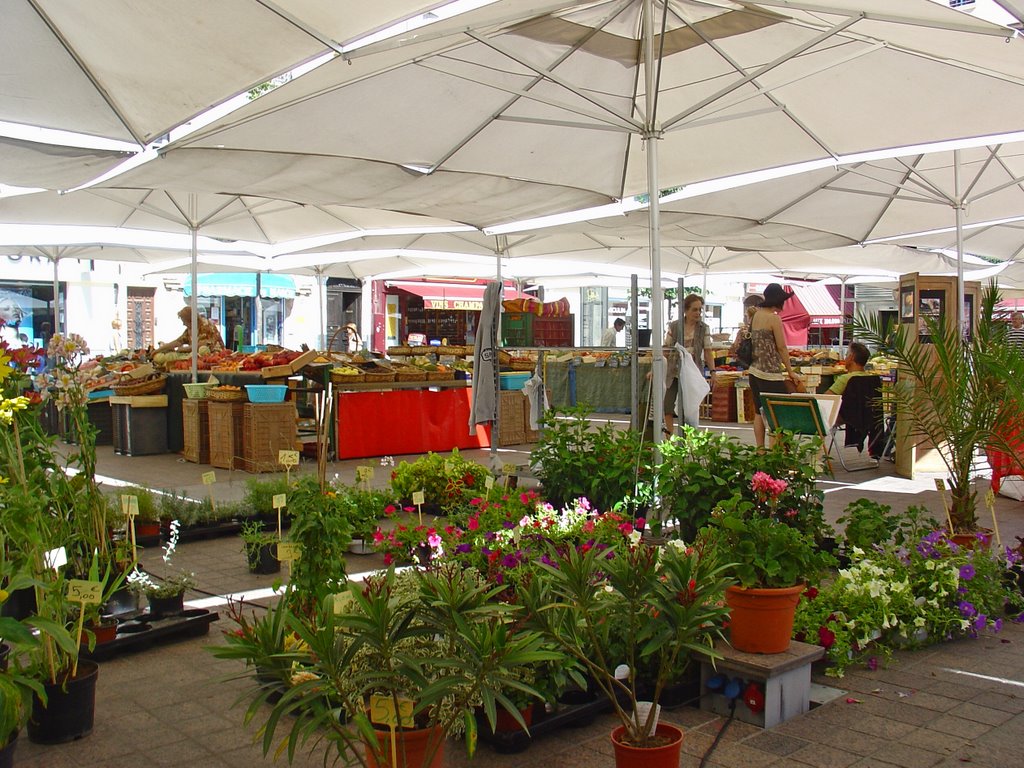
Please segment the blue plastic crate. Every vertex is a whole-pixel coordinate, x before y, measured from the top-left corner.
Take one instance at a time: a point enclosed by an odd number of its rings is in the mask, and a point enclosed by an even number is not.
[[[249,401],[253,403],[279,403],[284,401],[288,390],[288,385],[255,385],[247,384],[245,386]]]
[[[531,377],[533,373],[527,372],[517,372],[507,373],[503,372],[500,376],[500,390],[522,390],[525,384]]]

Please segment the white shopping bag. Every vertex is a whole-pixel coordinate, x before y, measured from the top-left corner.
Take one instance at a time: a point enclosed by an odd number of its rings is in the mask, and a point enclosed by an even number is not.
[[[691,356],[682,346],[677,344],[677,348],[680,352],[680,369],[679,376],[680,386],[683,392],[683,417],[686,424],[695,427],[699,427],[699,409],[701,404],[710,391],[710,386],[703,373]]]

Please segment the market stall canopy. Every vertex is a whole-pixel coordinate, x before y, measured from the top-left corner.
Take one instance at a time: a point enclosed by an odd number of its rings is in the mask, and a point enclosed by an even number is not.
[[[0,30],[0,69],[4,74],[4,87],[0,91],[0,120],[146,144],[214,106],[328,52],[344,50],[345,44],[400,20],[422,15],[438,5],[424,0],[376,0],[372,3],[310,3],[306,0],[177,0],[170,6],[145,0],[4,0]]]
[[[110,170],[130,156],[130,152],[116,150],[59,145],[0,136],[0,184],[21,187],[60,189],[70,188],[86,182]]]
[[[789,284],[788,288],[793,291],[794,296],[786,302],[780,315],[782,321],[787,344],[795,346],[806,346],[808,342],[808,333],[810,328],[839,328],[843,323],[842,314],[827,286],[818,284]]]
[[[648,192],[646,157],[642,150],[647,93],[641,44],[643,0],[604,0],[530,17],[528,3],[513,4],[524,16],[487,27],[464,27],[448,38],[445,50],[368,74],[353,71],[339,58],[161,150],[171,164],[150,163],[131,172],[130,183],[249,192],[297,200],[369,205],[441,216],[484,226],[511,221],[530,210],[554,213],[576,200],[612,200]],[[653,42],[663,56],[657,73],[660,188],[869,150],[1020,128],[1014,105],[1024,105],[1024,40],[1013,39],[1014,32],[924,0],[903,0],[895,13],[887,0],[832,0],[827,3],[729,3],[671,0],[653,3],[656,27],[666,31]]]
[[[221,296],[260,297],[279,299],[295,299],[296,289],[294,281],[289,275],[266,273],[231,272],[233,273],[203,273],[198,275],[198,294],[202,296]],[[183,287],[185,297],[192,296],[191,284],[186,283]]]

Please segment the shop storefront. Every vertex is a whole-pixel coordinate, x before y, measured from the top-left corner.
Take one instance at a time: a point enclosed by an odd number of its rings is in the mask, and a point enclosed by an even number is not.
[[[0,281],[0,337],[12,346],[30,345],[37,346],[45,345],[54,329],[53,302],[53,283],[25,281]],[[63,295],[64,288],[62,283],[61,290]]]
[[[296,290],[293,278],[287,275],[255,273],[206,273],[198,275],[198,294],[196,303],[200,313],[218,326],[227,346],[235,350],[244,351],[255,346],[280,343],[282,323],[287,314],[287,302],[295,298]],[[184,297],[191,298],[191,282],[186,280],[183,285]]]

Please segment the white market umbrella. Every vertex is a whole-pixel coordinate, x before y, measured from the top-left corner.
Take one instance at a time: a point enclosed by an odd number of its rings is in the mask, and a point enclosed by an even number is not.
[[[577,190],[577,207],[588,204],[587,195],[613,199],[654,191],[650,214],[652,274],[660,275],[658,190],[670,186],[857,151],[1016,128],[1013,105],[1023,105],[1024,64],[1012,33],[924,0],[903,0],[896,11],[884,0],[727,4],[697,0],[604,0],[484,29],[463,28],[443,51],[361,78],[337,63],[329,64],[164,151],[172,166],[135,170],[135,182],[159,172],[175,184],[203,189],[242,189],[270,196],[371,205],[442,216],[485,226],[507,222],[533,209],[566,210]],[[655,290],[653,325],[661,333],[660,289]]]
[[[92,179],[110,170],[128,158],[131,153],[122,150],[59,145],[14,138],[0,135],[0,184],[18,187],[60,189],[76,186]]]

